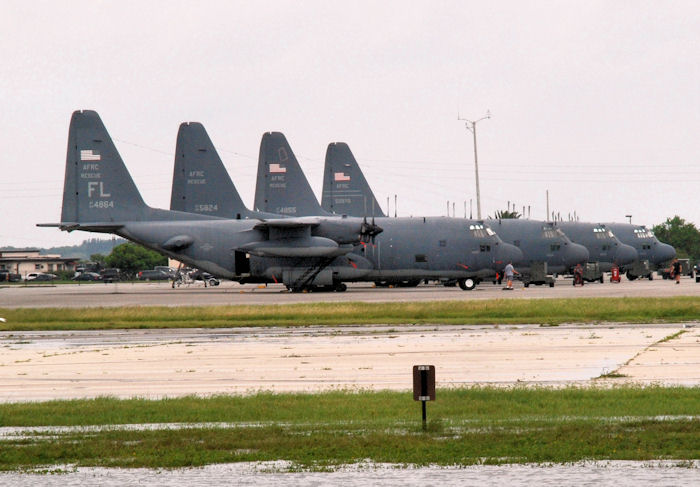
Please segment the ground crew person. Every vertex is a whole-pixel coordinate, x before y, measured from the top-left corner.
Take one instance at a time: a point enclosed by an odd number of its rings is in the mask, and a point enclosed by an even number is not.
[[[509,262],[504,269],[504,273],[506,278],[507,283],[506,287],[503,288],[503,290],[513,290],[512,283],[514,274],[519,274],[519,272],[515,270],[512,264],[512,262]]]

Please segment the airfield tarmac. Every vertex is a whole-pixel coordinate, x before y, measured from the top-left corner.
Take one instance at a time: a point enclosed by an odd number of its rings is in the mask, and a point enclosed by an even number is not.
[[[623,277],[620,283],[590,283],[580,287],[573,287],[571,279],[558,278],[554,287],[532,285],[526,288],[516,281],[514,291],[503,291],[501,287],[485,281],[472,291],[463,291],[458,287],[447,287],[436,285],[422,285],[415,288],[375,288],[366,283],[349,284],[347,292],[290,293],[280,284],[266,286],[244,285],[224,280],[220,286],[204,288],[202,284],[173,289],[169,282],[135,283],[89,284],[14,286],[0,286],[0,308],[39,307],[157,306],[190,306],[256,304],[284,304],[295,303],[360,301],[364,302],[458,300],[537,298],[612,297],[645,297],[700,296],[700,284],[693,279],[683,278],[678,286],[671,281],[662,279],[629,281]]]
[[[480,384],[511,386],[516,384],[553,386],[622,383],[700,385],[700,324],[608,324],[547,327],[532,325],[471,326],[455,325],[360,326],[284,328],[197,329],[195,322],[192,329],[72,331],[66,332],[0,332],[0,401],[9,402],[108,396],[161,398],[193,394],[246,394],[258,391],[305,392],[339,389],[410,390],[412,365],[418,364],[436,365],[438,387],[455,387]],[[351,286],[346,293],[290,294],[277,285],[264,288],[226,283],[214,288],[193,287],[172,290],[167,283],[111,284],[0,288],[0,307],[77,307],[151,305],[272,304],[321,301],[405,301],[459,299],[699,295],[700,284],[685,278],[679,286],[663,280],[594,284],[575,289],[569,281],[560,279],[555,287],[529,287],[506,292],[488,283],[468,293],[455,288],[421,286],[417,288],[375,289],[360,285]],[[599,376],[615,371],[623,377],[603,379]],[[663,340],[681,331],[675,339]]]

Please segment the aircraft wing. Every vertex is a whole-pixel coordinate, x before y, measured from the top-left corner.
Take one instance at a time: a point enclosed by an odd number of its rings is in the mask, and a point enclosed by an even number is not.
[[[321,219],[317,217],[299,217],[295,218],[289,218],[271,219],[261,220],[260,223],[256,224],[254,228],[260,230],[273,228],[282,230],[285,229],[300,228],[317,226],[321,224]]]

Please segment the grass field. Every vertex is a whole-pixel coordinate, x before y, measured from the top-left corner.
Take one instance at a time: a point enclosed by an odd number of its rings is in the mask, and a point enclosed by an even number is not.
[[[661,459],[691,460],[700,458],[700,389],[675,387],[566,389],[480,388],[438,390],[437,401],[428,404],[428,427],[424,432],[420,419],[420,403],[414,402],[410,393],[392,392],[335,392],[316,394],[261,394],[245,397],[220,396],[206,399],[191,397],[156,401],[108,399],[11,404],[0,405],[0,426],[104,426],[100,428],[29,432],[16,437],[0,437],[0,469],[11,470],[61,465],[143,467],[178,467],[242,461],[289,460],[294,468],[319,470],[366,460],[404,464],[466,465],[480,463],[570,462],[588,459],[644,460]],[[124,428],[123,424],[170,424],[148,430]]]
[[[563,323],[628,322],[640,323],[696,321],[700,316],[700,297],[673,297],[669,298],[615,298],[537,299],[379,303],[332,303],[191,307],[131,307],[109,308],[46,308],[0,309],[0,315],[8,321],[2,325],[2,330],[58,330],[132,328],[274,326],[337,325],[348,324],[408,324],[412,323],[469,324],[533,324],[554,325]]]

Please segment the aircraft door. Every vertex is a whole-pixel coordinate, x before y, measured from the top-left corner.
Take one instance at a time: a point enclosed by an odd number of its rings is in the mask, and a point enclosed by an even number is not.
[[[236,275],[250,274],[250,256],[245,252],[239,251],[235,251],[234,259],[235,271]]]

